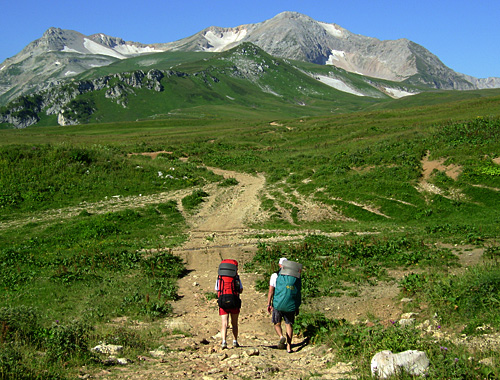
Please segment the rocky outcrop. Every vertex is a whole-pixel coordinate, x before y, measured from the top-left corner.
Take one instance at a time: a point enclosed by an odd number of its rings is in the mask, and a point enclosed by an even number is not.
[[[0,123],[6,123],[10,124],[16,128],[23,128],[36,123],[39,121],[38,113],[44,108],[44,100],[42,96],[38,95],[33,96],[24,96],[19,98],[10,104],[10,107],[0,113]]]
[[[160,70],[152,69],[154,70],[150,70],[147,74],[147,78],[148,80],[146,84],[146,88],[159,92],[164,90],[162,83],[161,85],[161,80],[164,76],[164,75]]]
[[[6,111],[0,113],[0,123],[7,123],[18,129],[25,128],[37,123],[40,119],[38,115],[41,111],[48,115],[57,115],[59,125],[64,126],[80,124],[80,120],[68,108],[68,104],[82,94],[106,89],[105,97],[112,100],[125,107],[127,106],[127,97],[134,92],[134,88],[145,88],[152,91],[160,92],[164,89],[161,81],[165,74],[159,70],[153,69],[146,73],[141,70],[129,73],[121,73],[90,80],[76,82],[68,81],[55,83],[48,88],[34,95],[21,98],[8,104]],[[167,75],[175,75],[172,71]],[[184,75],[180,73],[176,75]]]
[[[14,128],[18,129],[22,129],[35,124],[40,120],[38,116],[36,115],[17,115],[15,116],[11,114],[1,115],[0,113],[0,122],[11,124]]]

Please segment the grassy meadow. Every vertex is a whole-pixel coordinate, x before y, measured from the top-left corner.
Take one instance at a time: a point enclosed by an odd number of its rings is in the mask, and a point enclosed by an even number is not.
[[[182,262],[163,248],[176,247],[186,240],[187,224],[179,210],[180,203],[194,212],[204,194],[200,189],[208,183],[223,183],[223,179],[201,166],[205,165],[249,173],[264,173],[271,198],[262,196],[262,208],[272,216],[264,223],[253,225],[264,233],[266,229],[296,229],[346,232],[345,237],[336,239],[314,236],[293,244],[261,245],[250,267],[268,276],[277,258],[285,254],[304,263],[309,269],[303,283],[307,299],[338,294],[349,283],[373,283],[387,280],[389,268],[416,269],[400,283],[401,295],[414,297],[419,304],[425,304],[430,317],[437,312],[444,327],[476,336],[483,331],[500,331],[500,242],[500,90],[463,93],[430,93],[373,106],[367,111],[312,117],[281,116],[271,118],[272,108],[260,114],[237,117],[183,117],[132,122],[120,121],[65,127],[40,126],[19,130],[0,130],[0,379],[72,378],[80,365],[100,366],[87,348],[102,340],[129,344],[134,352],[144,353],[157,346],[158,331],[142,333],[109,327],[106,322],[123,315],[137,320],[154,321],[169,315],[177,294],[176,280],[186,273]],[[447,344],[448,357],[439,345],[412,330],[345,324],[303,310],[296,330],[339,351],[339,356],[360,365],[360,377],[368,377],[370,356],[382,349],[424,349],[434,364],[432,378],[446,379],[499,378],[499,367],[478,364],[478,360],[489,356],[499,360],[498,352],[470,352],[463,346]],[[441,243],[485,247],[487,263],[460,276],[449,275],[448,268],[459,265],[451,250],[439,247]],[[307,221],[298,217],[299,196],[332,207],[342,218]],[[424,157],[459,169],[455,179],[442,170],[434,170],[425,181],[432,190],[421,190]],[[106,209],[115,198],[130,199],[134,206],[120,210]],[[134,153],[166,151],[155,160]],[[142,197],[154,197],[159,201],[137,206]],[[184,194],[181,201],[163,195],[177,192]],[[293,223],[284,217],[282,210],[289,210]],[[370,237],[357,236],[354,232],[371,232]]]

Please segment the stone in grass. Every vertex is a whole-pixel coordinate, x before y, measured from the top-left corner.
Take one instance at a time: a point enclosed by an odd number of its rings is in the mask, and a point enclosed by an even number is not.
[[[374,355],[371,362],[371,370],[372,376],[382,379],[386,379],[392,376],[396,376],[403,371],[413,376],[418,376],[425,375],[430,364],[430,362],[426,354],[422,351],[410,350],[395,354],[388,350],[384,350]]]
[[[106,344],[101,344],[91,349],[91,351],[102,354],[111,355],[116,355],[120,353],[123,349],[123,346],[118,345]]]

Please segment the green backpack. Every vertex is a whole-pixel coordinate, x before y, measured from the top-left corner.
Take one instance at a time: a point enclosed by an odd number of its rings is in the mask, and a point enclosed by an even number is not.
[[[283,312],[294,312],[298,310],[301,304],[301,284],[300,271],[303,265],[289,261],[287,264],[284,264],[283,269],[278,272],[273,300],[273,308]],[[300,267],[300,270],[295,269]]]

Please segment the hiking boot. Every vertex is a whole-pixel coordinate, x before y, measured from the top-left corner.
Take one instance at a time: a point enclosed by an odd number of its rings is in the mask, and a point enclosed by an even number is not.
[[[282,336],[279,341],[278,345],[278,349],[283,349],[285,348],[286,338],[283,336]]]
[[[237,340],[233,340],[233,347],[240,347],[239,342],[238,344]]]
[[[222,349],[226,349],[227,348],[227,344],[224,340],[221,345],[221,346]]]

